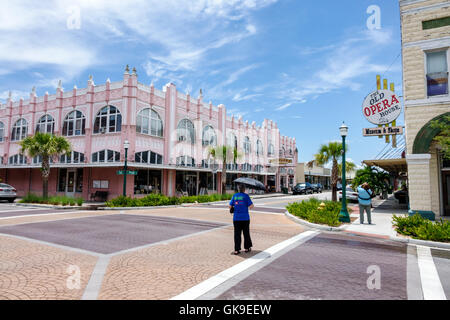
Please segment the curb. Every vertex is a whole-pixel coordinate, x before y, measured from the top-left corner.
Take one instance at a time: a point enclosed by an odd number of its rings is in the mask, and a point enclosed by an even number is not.
[[[450,249],[450,243],[437,242],[431,241],[421,240],[409,238],[403,238],[390,236],[385,239],[386,239],[398,242],[410,244],[446,249]],[[341,232],[346,230],[349,225],[345,225],[340,227],[333,227],[316,224],[308,222],[290,214],[287,210],[285,213],[286,217],[293,221],[308,227],[325,231]],[[380,239],[380,238],[384,239],[384,238],[377,234],[363,234],[365,235],[354,233],[354,235]],[[353,234],[350,230],[348,234]]]
[[[409,243],[415,245],[419,245],[423,246],[439,248],[446,249],[450,249],[450,243],[437,242],[431,241],[421,240],[408,238],[406,239],[399,238],[397,239],[391,239],[397,241],[401,241]],[[397,240],[400,239],[402,240]]]
[[[51,209],[64,210],[68,209],[75,210],[73,209],[80,210],[89,210],[88,208],[81,206],[59,206],[55,205],[35,204],[28,204],[20,203],[16,203],[13,205],[20,207],[43,208],[41,209]]]
[[[343,231],[347,228],[347,224],[339,227],[334,227],[317,224],[312,223],[299,218],[291,214],[287,211],[286,210],[285,215],[286,217],[293,221],[308,227],[321,230],[328,231]]]
[[[145,210],[154,209],[169,208],[188,207],[192,207],[200,205],[204,205],[219,204],[224,203],[224,204],[228,203],[228,199],[223,201],[219,201],[202,203],[186,203],[178,205],[158,206],[137,207],[98,207],[97,210]]]

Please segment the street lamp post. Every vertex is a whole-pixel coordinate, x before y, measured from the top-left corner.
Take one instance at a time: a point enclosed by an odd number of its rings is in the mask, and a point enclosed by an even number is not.
[[[123,196],[126,196],[126,186],[127,168],[127,157],[128,149],[130,144],[129,144],[128,140],[125,140],[124,144],[125,154],[124,170],[123,175],[124,173],[123,191]]]
[[[340,128],[340,132],[342,139],[342,206],[341,210],[339,214],[339,221],[348,223],[350,222],[350,218],[349,214],[347,210],[346,199],[346,150],[345,139],[348,133],[348,127],[347,127],[344,122]]]

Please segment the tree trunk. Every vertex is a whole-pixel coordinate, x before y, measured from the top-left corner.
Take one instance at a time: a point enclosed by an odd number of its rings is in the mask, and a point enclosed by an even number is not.
[[[338,173],[339,169],[337,159],[335,158],[333,158],[332,175],[331,183],[332,185],[332,201],[337,201],[337,191]]]
[[[48,197],[48,179],[50,174],[49,157],[47,156],[43,156],[42,159],[42,166],[41,171],[42,171],[43,191],[43,196],[46,200]]]
[[[227,164],[226,161],[225,156],[224,156],[222,172],[222,194],[225,195],[226,193],[226,178],[227,172],[226,174],[227,166],[226,168]]]

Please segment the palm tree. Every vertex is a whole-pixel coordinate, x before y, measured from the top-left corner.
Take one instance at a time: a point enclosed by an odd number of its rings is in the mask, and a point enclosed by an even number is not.
[[[226,182],[227,168],[227,164],[232,161],[235,165],[237,160],[242,155],[238,151],[236,147],[227,146],[226,144],[222,146],[210,147],[208,151],[209,156],[213,157],[214,161],[218,159],[222,161],[222,194],[226,194]]]
[[[356,164],[350,161],[346,161],[346,173],[348,173],[354,171],[356,168]],[[340,163],[338,164],[338,168],[339,172],[338,173],[339,177],[342,177],[342,163]]]
[[[332,161],[332,172],[331,176],[332,194],[332,201],[337,201],[337,185],[339,177],[339,161],[342,156],[343,147],[341,142],[330,142],[327,144],[323,144],[320,146],[319,153],[315,154],[313,162],[319,165],[324,165],[331,161]],[[346,151],[348,151],[348,147],[346,147]],[[312,165],[311,161],[308,165]]]
[[[48,199],[48,180],[50,173],[50,160],[60,155],[71,152],[71,146],[69,142],[66,138],[46,133],[38,133],[33,136],[27,137],[20,142],[21,150],[22,155],[26,151],[31,158],[38,156],[43,159],[41,168],[43,185],[43,197]]]
[[[357,170],[355,177],[353,180],[353,189],[365,182],[367,182],[375,193],[386,192],[390,189],[390,174],[384,171],[380,170],[375,167],[369,166],[365,166],[361,169]]]

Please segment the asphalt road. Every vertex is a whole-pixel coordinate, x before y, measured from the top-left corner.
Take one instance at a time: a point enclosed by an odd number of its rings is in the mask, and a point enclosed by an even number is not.
[[[242,257],[242,263],[247,264],[251,263],[252,267],[242,269],[198,298],[204,299],[237,300],[313,300],[320,299],[343,300],[372,300],[383,299],[394,300],[417,299],[450,299],[450,250],[415,246],[388,240],[339,233],[317,232],[305,241],[294,241],[285,247],[272,253],[262,252],[248,258]],[[67,219],[42,223],[25,223],[0,227],[1,234],[86,250],[102,254],[108,254],[172,239],[181,239],[192,234],[200,234],[209,230],[220,228],[225,224],[180,218],[140,216],[128,214],[115,214],[102,216]],[[254,214],[283,214],[285,206],[289,203],[315,197],[321,199],[331,199],[331,193],[326,192],[321,194],[254,199],[256,209]],[[18,207],[13,204],[0,203],[0,219],[34,215],[46,215],[62,211],[56,210]],[[223,203],[214,207],[226,207]]]
[[[425,299],[450,298],[450,250],[433,248],[424,253],[415,246],[388,240],[338,233],[322,232],[305,243],[296,245],[268,259],[257,267],[246,271],[201,297],[208,299],[231,300],[277,299],[286,300],[318,300],[322,299],[341,300],[372,300],[377,299],[386,300]],[[289,196],[283,197],[254,199],[255,211],[271,210],[279,213],[288,203],[301,201],[312,197],[331,200],[331,192],[325,192],[321,194]]]

